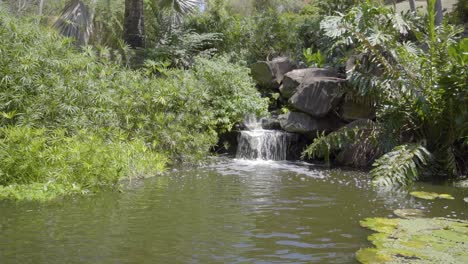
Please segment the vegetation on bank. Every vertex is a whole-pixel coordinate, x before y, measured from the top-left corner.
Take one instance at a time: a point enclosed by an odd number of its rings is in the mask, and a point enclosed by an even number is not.
[[[228,130],[248,113],[265,114],[266,101],[259,96],[249,75],[248,69],[240,63],[231,63],[226,56],[208,58],[197,57],[192,68],[188,70],[166,68],[160,63],[147,61],[144,68],[137,70],[126,69],[111,61],[106,54],[87,47],[80,51],[74,46],[71,39],[60,37],[55,31],[38,26],[34,20],[17,19],[1,11],[0,17],[0,111],[2,115],[0,119],[0,196],[10,198],[52,198],[56,194],[91,192],[108,187],[115,188],[121,180],[137,175],[152,174],[162,171],[167,164],[180,161],[194,162],[206,156],[211,147],[217,143],[217,134]]]
[[[324,34],[334,42],[333,49],[343,54],[359,54],[361,63],[348,71],[348,79],[351,83],[348,100],[366,100],[378,110],[375,122],[363,122],[352,128],[347,128],[319,137],[303,154],[307,156],[326,156],[336,150],[348,145],[357,145],[371,141],[371,148],[380,155],[373,165],[372,175],[376,184],[383,185],[406,185],[418,179],[422,171],[429,171],[431,175],[439,175],[450,177],[466,174],[468,170],[467,158],[468,148],[468,106],[467,102],[468,50],[468,39],[459,38],[465,28],[449,24],[435,25],[434,0],[429,0],[428,16],[407,12],[399,15],[391,8],[367,2],[351,8],[347,13],[326,17],[321,23]]]
[[[344,67],[347,57],[355,55],[362,57],[360,64],[353,68],[348,77],[352,89],[346,92],[349,100],[365,100],[378,110],[375,122],[363,122],[358,126],[318,137],[304,152],[305,156],[326,158],[340,148],[369,141],[379,156],[372,171],[375,181],[384,185],[409,183],[428,170],[433,175],[453,176],[466,174],[468,153],[466,88],[468,40],[460,38],[462,29],[452,23],[465,23],[466,0],[461,0],[445,23],[439,26],[435,25],[434,0],[430,0],[428,15],[409,12],[398,14],[378,1],[355,0],[298,1],[243,1],[209,0],[200,10],[193,0],[139,1],[136,21],[145,26],[129,33],[124,1],[74,0],[44,1],[37,16],[37,1],[24,0],[20,6],[15,1],[5,0],[0,5],[0,51],[0,197],[53,197],[57,194],[92,192],[104,187],[116,188],[121,180],[139,175],[156,173],[172,162],[195,162],[204,158],[218,140],[218,134],[228,131],[248,113],[266,115],[267,99],[261,99],[249,75],[248,64],[258,60],[267,60],[277,56],[288,56],[305,65]],[[79,17],[82,27],[72,28],[75,33],[85,27],[84,40],[60,37],[56,31],[65,32],[64,28],[76,24],[65,19],[67,3],[79,3],[85,16]],[[137,50],[123,40],[134,35],[145,42]],[[100,156],[88,150],[92,147],[100,150]]]

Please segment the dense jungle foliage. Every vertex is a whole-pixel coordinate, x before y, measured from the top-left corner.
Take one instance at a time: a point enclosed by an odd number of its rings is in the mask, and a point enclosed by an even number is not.
[[[144,45],[135,49],[125,42],[126,8],[124,0],[1,0],[0,8],[0,197],[46,199],[65,194],[94,192],[102,188],[118,188],[121,180],[161,172],[170,163],[201,161],[218,141],[218,134],[228,131],[248,113],[266,115],[268,100],[260,97],[250,76],[248,65],[256,60],[267,60],[277,56],[289,56],[302,65],[344,67],[347,57],[364,53],[368,64],[356,67],[347,75],[351,83],[348,100],[367,100],[377,108],[377,116],[374,122],[320,136],[304,151],[304,156],[325,157],[348,144],[356,144],[366,137],[380,155],[372,172],[376,181],[383,184],[406,184],[418,178],[422,168],[430,169],[432,175],[456,176],[467,173],[467,89],[468,41],[462,38],[463,27],[456,25],[466,23],[466,0],[461,0],[442,25],[435,25],[434,0],[430,0],[428,12],[407,12],[399,14],[379,1],[312,0],[264,1],[242,0],[231,1],[223,0],[196,1],[192,0],[134,0],[142,5],[140,35],[144,34]]]
[[[59,193],[76,192],[89,192],[104,186],[115,186],[118,180],[138,175],[148,175],[161,172],[167,164],[182,161],[194,162],[206,156],[210,148],[217,143],[217,134],[228,130],[248,113],[265,114],[266,101],[259,96],[249,75],[248,69],[240,63],[231,63],[227,56],[211,57],[196,57],[191,70],[169,69],[153,61],[147,61],[144,69],[130,70],[111,62],[103,50],[96,51],[89,46],[78,52],[70,39],[61,37],[52,30],[36,25],[34,21],[18,20],[3,12],[0,15],[0,70],[1,74],[0,93],[1,130],[0,135],[0,181],[2,197],[21,197],[25,195],[17,190],[28,190],[30,199],[52,191]]]

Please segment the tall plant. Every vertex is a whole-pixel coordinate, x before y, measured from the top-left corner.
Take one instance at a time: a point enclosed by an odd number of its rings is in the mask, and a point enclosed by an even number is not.
[[[454,26],[435,27],[435,0],[429,0],[427,20],[421,24],[421,20],[410,13],[397,14],[390,8],[375,5],[368,2],[353,8],[346,14],[326,18],[321,25],[326,35],[336,41],[338,47],[354,46],[356,51],[365,54],[367,65],[353,68],[348,77],[356,94],[372,97],[377,105],[377,123],[373,134],[375,145],[388,153],[376,160],[372,173],[376,183],[385,184],[406,184],[418,178],[418,171],[427,163],[433,172],[449,176],[462,174],[466,169],[467,126],[466,78],[467,74],[466,70],[468,43],[467,39],[459,41],[456,35],[462,31]],[[312,144],[305,154],[317,153],[317,144]],[[324,142],[343,132],[339,131],[320,139]],[[410,32],[416,36],[416,41],[407,40]],[[328,151],[334,146],[329,144]],[[392,170],[387,166],[396,166]]]

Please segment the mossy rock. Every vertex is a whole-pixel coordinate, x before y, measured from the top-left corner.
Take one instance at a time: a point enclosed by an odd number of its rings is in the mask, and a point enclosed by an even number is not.
[[[415,192],[411,192],[410,195],[413,196],[417,198],[428,200],[433,200],[437,198],[443,199],[447,199],[451,200],[455,199],[454,197],[448,194],[441,194],[432,192],[416,191]]]
[[[468,263],[468,221],[462,220],[442,218],[422,218],[400,219],[374,218],[368,218],[361,222],[361,225],[378,232],[371,235],[367,238],[375,245],[375,248],[368,248],[360,249],[356,254],[357,260],[362,263]]]

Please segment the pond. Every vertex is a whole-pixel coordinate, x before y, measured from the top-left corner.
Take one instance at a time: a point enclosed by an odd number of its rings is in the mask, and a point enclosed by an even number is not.
[[[355,263],[354,254],[359,248],[371,246],[365,239],[371,232],[359,226],[359,221],[367,217],[394,217],[392,211],[399,208],[418,208],[424,210],[428,216],[439,216],[468,219],[467,205],[462,200],[468,195],[467,191],[447,186],[418,183],[412,189],[452,194],[456,199],[427,201],[414,198],[402,191],[387,192],[375,189],[369,184],[368,173],[335,169],[330,170],[316,165],[295,162],[253,161],[217,158],[209,165],[197,168],[173,169],[165,175],[129,183],[123,192],[107,192],[92,196],[65,198],[48,203],[0,201],[0,263],[250,263]]]

